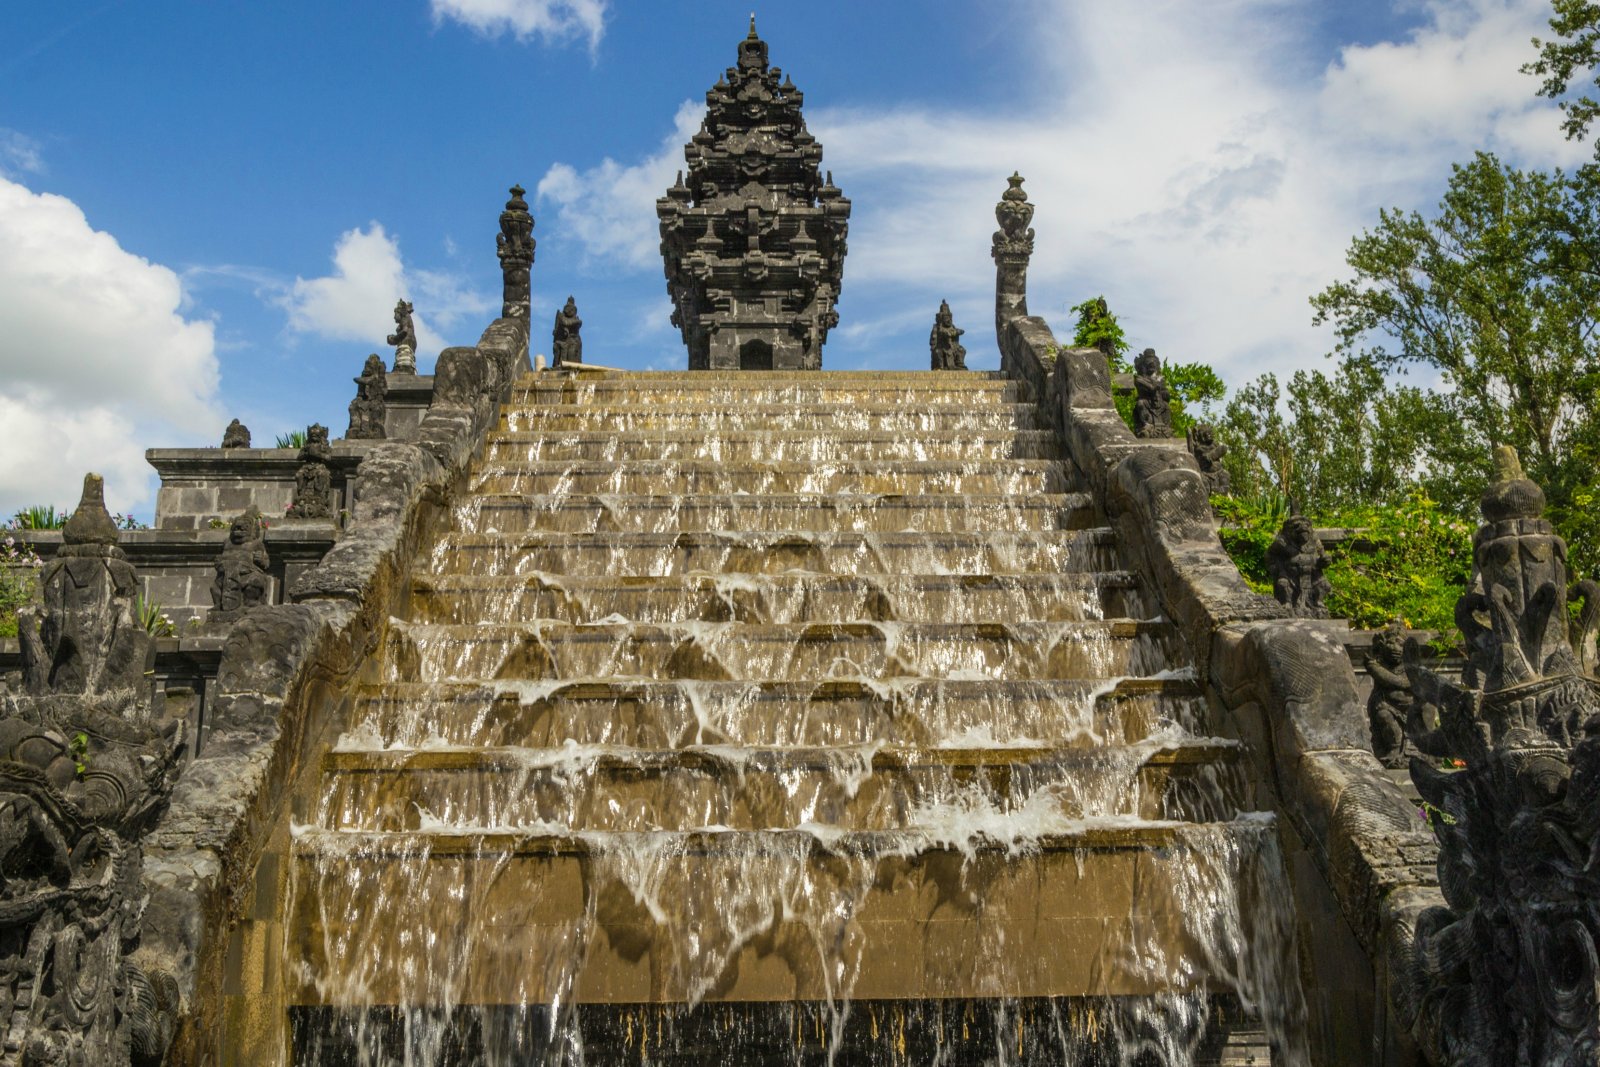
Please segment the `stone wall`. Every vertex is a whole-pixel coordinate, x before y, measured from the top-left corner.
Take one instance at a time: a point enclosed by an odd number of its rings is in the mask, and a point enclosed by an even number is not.
[[[208,528],[196,530],[172,529],[125,530],[120,533],[119,544],[137,573],[144,602],[159,606],[171,618],[180,635],[188,633],[191,620],[203,620],[212,607],[210,588],[215,576],[215,564],[228,538],[229,530]],[[297,523],[273,526],[265,532],[271,583],[268,602],[281,603],[286,599],[285,592],[301,574],[318,563],[335,542],[336,529],[331,523]],[[62,542],[59,530],[14,531],[44,562],[52,558]]]
[[[1136,439],[1114,409],[1112,380],[1105,355],[1092,349],[1060,349],[1046,323],[997,300],[997,325],[1004,373],[1031,384],[1115,529],[1129,560],[1194,651],[1208,697],[1249,745],[1259,782],[1273,794],[1296,903],[1313,1047],[1319,1063],[1399,1065],[1417,1062],[1408,1038],[1390,1018],[1387,963],[1396,928],[1441,899],[1436,886],[1437,845],[1405,793],[1371,754],[1365,712],[1345,643],[1344,624],[1290,619],[1278,603],[1250,591],[1222,547],[1198,468],[1186,452]]]
[[[147,449],[146,459],[162,478],[156,501],[154,528],[164,530],[208,530],[212,519],[229,520],[254,504],[271,524],[281,524],[294,496],[296,473],[300,465],[298,449],[240,449]],[[371,443],[340,440],[333,442],[333,455],[330,465],[337,509],[348,511],[355,495],[355,474]]]
[[[323,559],[289,584],[290,602],[252,609],[226,634],[210,701],[212,725],[207,746],[185,771],[162,820],[146,841],[145,883],[151,895],[139,957],[178,977],[185,1016],[171,1063],[222,1063],[231,1059],[217,1044],[224,1012],[270,1012],[235,995],[243,959],[255,955],[278,967],[276,931],[256,919],[270,912],[284,886],[288,820],[300,775],[341,724],[351,690],[392,613],[400,608],[416,553],[448,522],[448,507],[518,375],[529,367],[526,321],[501,318],[487,329],[476,347],[446,349],[439,357],[432,400],[413,440],[369,444],[359,467],[344,535]]]

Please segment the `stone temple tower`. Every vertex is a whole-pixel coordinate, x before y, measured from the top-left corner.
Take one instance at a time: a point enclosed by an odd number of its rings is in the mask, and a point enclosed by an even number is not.
[[[802,114],[803,94],[768,59],[768,45],[757,36],[753,17],[748,35],[739,45],[738,61],[707,93],[707,118],[684,150],[688,169],[657,203],[667,287],[674,306],[673,317],[689,350],[689,369],[820,369],[822,344],[838,319],[834,306],[839,292],[851,204],[819,169],[823,147],[807,132]]]

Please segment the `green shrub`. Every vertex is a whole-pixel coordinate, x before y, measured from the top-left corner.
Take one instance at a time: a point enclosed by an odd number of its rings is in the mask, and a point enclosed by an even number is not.
[[[58,529],[64,526],[71,513],[66,508],[59,511],[52,505],[34,505],[16,511],[9,525],[16,529],[39,530]]]
[[[1391,505],[1346,508],[1307,515],[1317,527],[1359,530],[1361,535],[1328,546],[1329,564],[1326,575],[1333,588],[1327,603],[1332,616],[1348,619],[1356,628],[1380,628],[1396,617],[1412,629],[1436,631],[1445,643],[1458,643],[1453,608],[1471,577],[1471,541],[1475,526],[1448,512],[1419,489],[1413,489],[1405,498]],[[1282,494],[1270,493],[1245,498],[1215,498],[1222,522],[1221,541],[1252,590],[1271,595],[1264,556],[1289,512]]]
[[[303,448],[306,442],[306,433],[303,429],[277,435],[275,447],[280,448],[291,448],[298,449]]]

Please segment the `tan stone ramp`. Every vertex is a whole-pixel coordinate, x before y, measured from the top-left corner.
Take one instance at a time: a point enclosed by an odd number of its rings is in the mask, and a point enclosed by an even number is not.
[[[406,619],[393,619],[347,730],[322,760],[321,800],[293,836],[283,982],[299,1064],[1056,1063],[1268,1063],[1254,1002],[1283,978],[1282,895],[1271,821],[1252,816],[1234,743],[1213,738],[1186,658],[1020,385],[979,373],[697,373],[527,377],[480,461],[451,528],[418,565]]]

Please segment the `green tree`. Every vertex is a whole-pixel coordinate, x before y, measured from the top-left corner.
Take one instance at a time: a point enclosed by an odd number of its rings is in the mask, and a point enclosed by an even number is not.
[[[1523,66],[1523,71],[1543,78],[1538,94],[1558,101],[1565,116],[1563,127],[1568,138],[1576,140],[1585,137],[1600,111],[1600,102],[1586,93],[1574,99],[1564,99],[1579,75],[1590,76],[1600,65],[1600,4],[1592,0],[1553,0],[1550,26],[1555,36],[1549,40],[1533,39],[1533,44],[1541,50],[1538,59]],[[1595,84],[1600,86],[1600,76],[1595,76]]]
[[[1439,378],[1440,388],[1384,401],[1406,405],[1403,415],[1389,418],[1385,449],[1402,459],[1412,444],[1392,437],[1418,432],[1429,448],[1417,456],[1421,476],[1444,506],[1461,514],[1469,510],[1488,473],[1490,444],[1515,445],[1530,476],[1545,487],[1557,512],[1568,513],[1576,490],[1593,482],[1600,441],[1594,406],[1600,376],[1592,339],[1600,314],[1600,229],[1595,229],[1600,183],[1592,174],[1522,173],[1481,152],[1470,163],[1456,166],[1435,218],[1394,210],[1381,212],[1378,227],[1355,238],[1346,258],[1355,275],[1312,297],[1316,322],[1333,324],[1339,353],[1387,373],[1415,370]]]
[[[1171,396],[1171,408],[1175,432],[1182,436],[1194,422],[1206,417],[1212,405],[1221,401],[1226,395],[1226,385],[1209,365],[1201,363],[1172,363],[1163,361],[1163,371]],[[1097,348],[1107,356],[1112,374],[1130,374],[1134,370],[1127,358],[1129,347],[1117,317],[1110,311],[1104,296],[1095,296],[1069,309],[1076,315],[1073,342],[1074,347]],[[1125,422],[1132,428],[1134,398],[1129,394],[1117,394],[1114,400]]]

